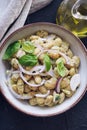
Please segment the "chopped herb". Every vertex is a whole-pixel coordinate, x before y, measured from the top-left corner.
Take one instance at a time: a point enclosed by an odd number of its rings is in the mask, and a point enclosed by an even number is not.
[[[50,58],[46,53],[44,57],[44,62],[46,69],[46,71],[49,71],[51,67],[51,62]]]
[[[57,66],[58,74],[63,77],[67,74],[66,73],[67,68],[65,67],[62,59],[59,59],[58,64],[57,62]]]

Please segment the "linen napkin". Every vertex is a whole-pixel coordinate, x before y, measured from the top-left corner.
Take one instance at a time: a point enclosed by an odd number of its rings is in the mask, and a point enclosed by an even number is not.
[[[6,0],[8,1],[7,3],[6,2],[7,6],[5,10],[0,16],[0,42],[3,42],[8,36],[9,35],[14,31],[19,28],[23,26],[25,22],[28,15],[29,14],[30,14],[44,7],[49,4],[52,0]],[[8,3],[9,2],[9,5]]]

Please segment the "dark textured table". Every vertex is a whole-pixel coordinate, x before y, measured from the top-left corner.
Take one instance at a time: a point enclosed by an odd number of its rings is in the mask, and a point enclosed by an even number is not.
[[[35,130],[33,129],[42,130],[87,130],[87,92],[84,97],[82,99],[76,106],[64,113],[60,115],[58,115],[51,117],[47,117],[43,118],[39,117],[34,117],[27,115],[24,114],[19,111],[15,110],[4,98],[0,93],[0,130]],[[49,5],[43,9],[32,14],[28,17],[25,24],[27,24],[35,22],[48,22],[55,23],[55,19],[57,10],[57,8],[62,0],[53,0],[53,2]],[[87,38],[83,39],[81,39],[87,48]]]

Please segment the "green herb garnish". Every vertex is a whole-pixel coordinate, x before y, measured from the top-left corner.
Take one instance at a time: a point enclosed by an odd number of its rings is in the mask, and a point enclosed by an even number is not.
[[[4,60],[8,60],[9,59],[20,49],[20,45],[19,41],[17,41],[13,43],[8,46],[4,54],[2,59]]]
[[[44,57],[44,62],[46,69],[46,71],[49,71],[51,67],[51,62],[50,58],[46,53]]]
[[[28,41],[24,41],[22,44],[22,48],[25,52],[29,53],[33,53],[35,49],[35,48],[32,42]]]
[[[58,101],[60,98],[59,94],[56,94],[55,99],[55,101]]]
[[[60,95],[54,91],[53,96],[53,100],[55,103],[59,103],[58,102],[60,99]]]
[[[27,54],[23,56],[19,59],[19,63],[22,65],[27,66],[32,66],[36,65],[38,61],[37,56],[36,56],[32,54]]]
[[[58,74],[63,77],[66,75],[66,71],[67,69],[64,65],[63,60],[60,58],[57,63],[57,66]]]

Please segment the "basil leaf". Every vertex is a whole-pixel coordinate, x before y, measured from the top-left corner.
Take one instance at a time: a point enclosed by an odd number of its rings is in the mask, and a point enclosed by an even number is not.
[[[38,61],[37,56],[36,56],[32,54],[27,54],[23,56],[19,59],[19,63],[22,65],[27,66],[32,66],[36,65]]]
[[[7,60],[11,58],[20,48],[20,43],[17,41],[13,43],[8,46],[4,54],[2,59],[5,60]]]
[[[32,42],[28,41],[26,41],[22,43],[22,48],[25,52],[29,53],[33,53],[35,48]]]
[[[58,74],[63,77],[66,75],[66,70],[68,69],[64,66],[63,59],[62,61],[61,57],[57,63],[57,66]]]
[[[58,101],[60,98],[59,94],[56,94],[55,99],[55,101]]]
[[[54,103],[58,103],[58,102],[60,99],[60,95],[54,91],[53,95],[53,99]]]
[[[49,71],[51,67],[51,62],[50,57],[46,54],[44,57],[44,62],[46,69],[46,71]]]

